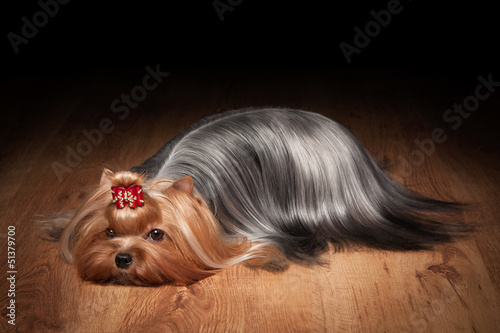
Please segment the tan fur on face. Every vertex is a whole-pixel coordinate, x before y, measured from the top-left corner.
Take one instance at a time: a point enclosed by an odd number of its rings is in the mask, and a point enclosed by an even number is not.
[[[196,194],[192,192],[192,180],[188,177],[175,182],[158,178],[151,182],[145,182],[142,176],[129,172],[121,172],[114,174],[105,169],[100,185],[79,208],[61,237],[61,254],[70,262],[74,263],[83,279],[103,283],[151,285],[169,282],[188,284],[214,274],[218,270],[246,260],[262,257],[270,251],[263,251],[260,244],[251,244],[245,239],[229,238],[224,232],[204,201]],[[111,186],[129,187],[133,185],[142,185],[144,193],[144,205],[134,208],[126,207],[120,210],[112,203]],[[125,269],[117,267],[114,259],[118,253],[129,253],[133,258],[130,266]],[[148,236],[154,228],[164,231],[164,238],[158,241],[153,240]],[[110,238],[106,235],[106,228],[114,230],[117,237]],[[255,262],[269,263],[269,259]]]

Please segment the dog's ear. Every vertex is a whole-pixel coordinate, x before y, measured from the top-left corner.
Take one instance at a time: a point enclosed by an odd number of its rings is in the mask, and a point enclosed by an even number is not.
[[[114,174],[112,171],[106,168],[104,168],[101,177],[100,182],[100,186],[106,185],[110,185],[111,183],[111,179]]]
[[[192,193],[193,191],[193,180],[191,176],[188,176],[181,178],[174,182],[172,186],[174,188],[180,191],[182,191],[188,193]]]

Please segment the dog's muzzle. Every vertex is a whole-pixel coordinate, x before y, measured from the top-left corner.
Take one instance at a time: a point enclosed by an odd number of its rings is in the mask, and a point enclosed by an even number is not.
[[[130,254],[126,253],[118,253],[115,258],[115,262],[118,268],[125,269],[129,267],[132,262],[132,257]]]

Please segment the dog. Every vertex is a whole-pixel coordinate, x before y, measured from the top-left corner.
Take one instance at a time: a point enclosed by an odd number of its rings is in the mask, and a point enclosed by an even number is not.
[[[82,279],[99,283],[129,284],[133,285],[190,284],[210,276],[225,268],[241,263],[270,270],[283,270],[293,261],[304,264],[321,262],[320,254],[331,247],[337,250],[353,244],[386,250],[412,250],[429,249],[436,244],[453,241],[471,229],[463,222],[444,218],[450,214],[459,213],[462,208],[461,204],[422,197],[402,186],[385,174],[354,136],[340,124],[319,114],[300,110],[268,108],[234,110],[204,118],[176,136],[142,164],[128,171],[114,172],[104,169],[99,184],[75,211],[64,212],[48,221],[49,234],[60,241],[60,254],[68,262],[75,265]]]

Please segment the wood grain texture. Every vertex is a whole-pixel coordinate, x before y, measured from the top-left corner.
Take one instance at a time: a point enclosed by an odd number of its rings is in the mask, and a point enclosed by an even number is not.
[[[267,72],[174,72],[126,115],[112,110],[112,102],[141,83],[145,72],[118,74],[89,73],[78,77],[27,78],[1,83],[0,108],[2,112],[0,170],[2,192],[0,224],[0,267],[4,277],[0,283],[0,331],[37,332],[479,332],[500,332],[500,227],[500,176],[498,120],[499,92],[494,93],[455,130],[442,120],[444,111],[474,92],[477,82],[473,78],[460,83],[444,78],[405,73],[281,71]],[[325,265],[308,267],[293,265],[285,272],[273,273],[237,266],[188,287],[163,286],[157,287],[103,286],[80,281],[74,268],[59,260],[56,243],[46,241],[37,221],[38,215],[75,207],[91,186],[97,183],[103,166],[114,170],[129,169],[151,155],[178,132],[200,118],[220,111],[247,106],[286,106],[319,112],[341,123],[350,129],[396,180],[423,194],[442,199],[471,203],[470,209],[463,214],[464,220],[478,225],[477,231],[461,241],[436,247],[434,251],[400,252],[377,251],[360,248],[338,253],[324,253]],[[90,149],[77,165],[58,177],[51,166],[54,161],[66,164],[67,149],[76,150],[86,138],[85,132],[98,128],[104,118],[115,127]],[[16,326],[8,324],[7,241],[7,226],[16,226]],[[435,128],[442,128],[448,137],[443,143],[435,143],[433,152],[425,155],[421,165],[408,165],[409,155],[418,148],[414,140],[428,140]]]

